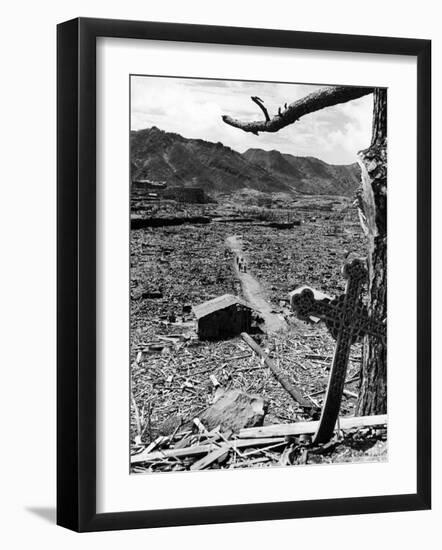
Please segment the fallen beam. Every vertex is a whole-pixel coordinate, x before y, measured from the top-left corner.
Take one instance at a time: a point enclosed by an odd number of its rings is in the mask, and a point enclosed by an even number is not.
[[[281,424],[250,428],[241,429],[239,432],[239,438],[262,438],[281,437],[305,434],[315,434],[319,425],[319,421],[312,421],[308,422],[301,422],[286,424]],[[358,428],[387,425],[387,415],[374,415],[372,416],[348,417],[340,419],[335,427],[344,430]]]
[[[162,451],[146,452],[144,451],[135,455],[131,456],[131,464],[134,464],[142,462],[149,462],[169,458],[180,458],[202,454],[209,453],[216,450],[222,449],[226,450],[238,448],[251,447],[271,444],[279,442],[279,440],[273,436],[269,438],[247,439],[239,439],[230,441],[230,442],[220,446],[216,444],[197,445],[190,447],[174,449],[167,449]],[[281,437],[280,441],[283,442],[285,438]]]
[[[305,399],[301,393],[280,370],[277,366],[267,355],[262,349],[247,333],[243,332],[241,335],[242,339],[246,342],[253,351],[263,359],[264,363],[270,370],[274,376],[291,397],[303,407],[309,409],[316,408],[309,400]]]
[[[211,464],[225,455],[233,447],[230,445],[224,445],[219,448],[209,453],[202,458],[196,461],[190,468],[191,471],[196,471],[204,469],[211,465]]]
[[[307,397],[311,398],[312,397],[316,397],[327,392],[327,388],[323,388],[322,390],[316,391],[307,395]],[[345,381],[344,385],[350,384],[354,382],[359,380],[360,376],[359,373],[358,375],[351,378]],[[345,395],[345,391],[349,392],[347,391],[349,390],[343,390]],[[356,393],[355,396],[357,397]]]

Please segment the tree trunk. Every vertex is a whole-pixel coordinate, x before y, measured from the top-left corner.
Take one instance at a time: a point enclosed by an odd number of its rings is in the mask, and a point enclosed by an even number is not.
[[[387,316],[387,179],[387,90],[376,88],[374,94],[373,129],[371,146],[358,154],[362,173],[362,186],[359,194],[361,217],[369,242],[368,260],[369,280],[368,290],[369,296],[369,315],[383,322]],[[385,414],[387,409],[387,350],[386,341],[374,336],[365,336],[363,346],[363,354],[357,415]]]

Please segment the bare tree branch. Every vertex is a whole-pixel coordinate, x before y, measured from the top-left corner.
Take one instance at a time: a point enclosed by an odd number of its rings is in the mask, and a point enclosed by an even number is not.
[[[270,118],[267,109],[265,108],[263,100],[256,96],[251,96],[252,101],[256,103],[260,108],[263,111],[265,118],[266,121],[270,121]]]
[[[262,104],[262,100],[256,97],[251,99],[260,106],[266,116],[266,121],[261,121],[248,122],[239,120],[226,115],[222,116],[223,121],[227,124],[258,136],[258,132],[276,132],[285,127],[295,122],[304,115],[315,112],[324,108],[347,102],[369,94],[373,93],[373,88],[361,87],[337,86],[324,88],[310,94],[305,97],[294,102],[287,106],[285,104],[283,112],[280,107],[277,115],[270,119],[266,110]]]

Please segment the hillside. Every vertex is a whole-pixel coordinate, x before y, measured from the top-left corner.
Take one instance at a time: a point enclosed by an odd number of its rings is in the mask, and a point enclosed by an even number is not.
[[[249,149],[243,155],[220,143],[213,143],[198,139],[188,139],[177,134],[165,132],[155,127],[131,132],[131,180],[148,179],[168,182],[168,186],[200,187],[210,194],[235,192],[241,189],[250,189],[263,192],[288,192],[295,193],[352,195],[359,183],[359,169],[356,164],[345,166],[333,166],[313,157],[298,157],[273,151],[266,151],[259,149]]]
[[[298,193],[309,194],[325,194],[352,195],[360,183],[360,169],[356,163],[349,165],[331,165],[313,157],[299,157],[288,154],[283,154],[276,150],[268,151],[260,149],[249,149],[242,155],[250,161],[261,166],[295,189]]]
[[[290,185],[276,177],[258,164],[254,164],[241,154],[219,143],[213,143],[197,139],[187,139],[177,134],[164,132],[153,126],[152,128],[131,132],[131,147],[132,179],[149,179],[167,181],[168,186],[201,187],[210,194],[221,192],[233,192],[241,188],[248,188],[265,192],[290,191]]]

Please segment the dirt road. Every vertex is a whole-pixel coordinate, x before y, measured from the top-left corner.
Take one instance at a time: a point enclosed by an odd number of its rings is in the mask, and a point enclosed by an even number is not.
[[[264,290],[258,280],[254,277],[248,271],[244,272],[239,269],[237,259],[241,259],[247,260],[242,249],[242,245],[240,236],[234,235],[226,238],[226,243],[230,248],[234,254],[234,265],[237,276],[241,283],[244,298],[260,313],[264,320],[267,332],[272,333],[287,329],[287,324],[282,316],[272,312],[273,307],[266,299]]]

